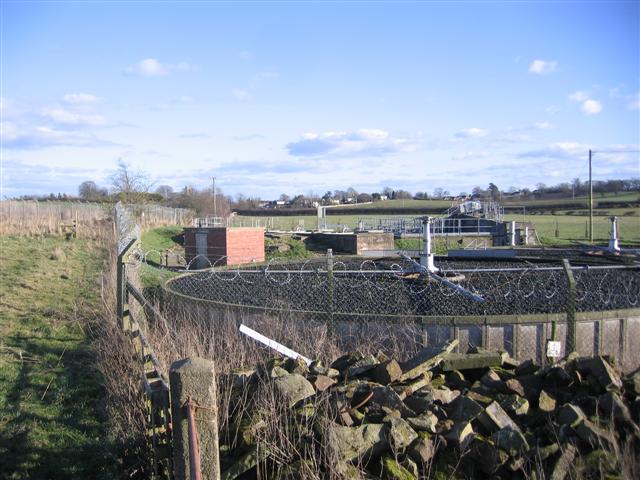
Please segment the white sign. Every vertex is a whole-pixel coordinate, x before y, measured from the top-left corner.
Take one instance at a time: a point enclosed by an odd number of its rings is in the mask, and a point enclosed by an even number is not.
[[[547,357],[553,358],[560,357],[561,355],[561,342],[559,341],[548,341],[547,344]]]
[[[241,333],[242,333],[273,349],[286,356],[295,359],[300,358],[305,361],[308,366],[311,362],[311,360],[305,357],[275,341],[249,328],[242,324],[239,329]]]

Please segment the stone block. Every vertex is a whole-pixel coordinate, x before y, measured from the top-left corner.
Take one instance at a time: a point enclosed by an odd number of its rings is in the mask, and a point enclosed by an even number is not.
[[[195,412],[197,435],[199,447],[201,472],[204,478],[220,479],[219,447],[218,436],[216,379],[214,362],[200,358],[189,358],[172,363],[170,369],[169,376],[171,388],[171,399],[173,451],[174,470],[176,479],[184,479],[191,478],[191,464],[189,454],[189,441],[188,410],[185,405],[188,400],[202,407]]]

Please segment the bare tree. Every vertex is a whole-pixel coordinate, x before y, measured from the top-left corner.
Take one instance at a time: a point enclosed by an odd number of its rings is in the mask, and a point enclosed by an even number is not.
[[[119,160],[117,172],[110,177],[113,193],[117,194],[125,203],[139,203],[144,202],[150,189],[153,185],[147,173],[139,169],[134,171],[130,165],[121,160]]]
[[[169,199],[174,193],[173,189],[171,186],[167,185],[161,185],[156,188],[155,193],[156,193],[160,195],[165,199]]]
[[[100,190],[96,184],[97,183],[90,180],[85,181],[87,182],[82,182],[78,188],[78,195],[84,200],[93,200],[97,197]]]

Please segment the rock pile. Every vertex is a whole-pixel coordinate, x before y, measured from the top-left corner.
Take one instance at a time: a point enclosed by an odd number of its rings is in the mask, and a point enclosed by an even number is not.
[[[407,362],[399,363],[381,353],[375,356],[352,353],[336,359],[328,368],[317,361],[308,366],[302,360],[273,360],[255,369],[236,373],[222,380],[231,385],[228,418],[221,435],[222,478],[307,478],[312,471],[318,478],[380,478],[404,480],[423,478],[539,478],[558,480],[582,475],[586,478],[622,478],[624,468],[640,467],[639,453],[640,445],[640,371],[623,378],[612,361],[605,357],[579,358],[574,354],[556,364],[540,368],[529,361],[518,363],[503,352],[478,351],[468,354],[454,354],[455,340],[441,348],[425,348]]]

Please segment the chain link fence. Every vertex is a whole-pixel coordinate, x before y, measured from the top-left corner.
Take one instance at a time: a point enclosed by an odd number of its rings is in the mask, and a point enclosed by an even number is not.
[[[164,285],[146,289],[145,294],[170,323],[186,318],[215,326],[225,324],[236,328],[243,323],[293,348],[312,348],[301,353],[310,356],[325,351],[307,338],[320,338],[332,345],[331,351],[388,349],[399,358],[406,358],[424,345],[435,345],[457,337],[462,353],[478,347],[503,349],[521,360],[531,358],[540,363],[546,363],[546,341],[554,339],[562,342],[562,354],[569,340],[582,355],[605,353],[618,357],[628,368],[640,364],[640,359],[630,346],[633,336],[640,331],[640,267],[630,259],[597,257],[589,258],[579,251],[561,251],[561,257],[570,257],[569,270],[575,280],[571,298],[569,280],[560,258],[547,251],[526,258],[483,260],[436,258],[436,275],[426,272],[411,258],[373,259],[333,256],[301,261],[279,259],[258,263],[247,257],[244,265],[226,266],[224,256],[212,264],[204,254],[187,263],[174,261],[175,268],[163,267],[146,259],[158,256],[159,252],[145,252],[138,244],[128,259],[128,278],[142,288],[151,270]],[[128,239],[139,236],[139,228],[128,210],[128,217],[119,222],[124,228],[121,244],[128,244]],[[575,334],[567,323],[569,310],[577,322]],[[210,268],[195,270],[196,265]]]

